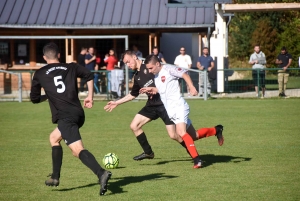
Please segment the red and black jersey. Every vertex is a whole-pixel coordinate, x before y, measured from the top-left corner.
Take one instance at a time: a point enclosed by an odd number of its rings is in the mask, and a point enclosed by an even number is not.
[[[137,97],[139,94],[139,90],[144,87],[155,87],[154,78],[154,74],[150,73],[149,72],[145,64],[141,64],[140,70],[135,72],[134,77],[134,81],[132,89],[130,93],[133,96]],[[162,100],[161,102],[160,96],[161,95],[157,94],[152,96],[148,96],[148,100],[146,104],[148,106],[152,106],[163,105]]]
[[[43,87],[48,99],[52,115],[52,122],[55,123],[60,119],[68,117],[77,116],[84,116],[84,112],[81,105],[80,101],[78,97],[78,90],[77,79],[78,77],[86,79],[88,81],[93,79],[93,74],[87,69],[75,63],[66,64],[62,63],[55,63],[53,64],[49,64],[43,67],[36,71],[33,77],[30,96],[32,103],[39,103],[41,96],[41,89]]]

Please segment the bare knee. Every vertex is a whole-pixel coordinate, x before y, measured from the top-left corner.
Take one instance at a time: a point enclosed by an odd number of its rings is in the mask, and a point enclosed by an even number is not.
[[[56,128],[50,135],[49,138],[50,143],[52,147],[55,146],[59,146],[60,144],[60,142],[62,139],[60,131]]]
[[[131,123],[130,125],[130,129],[134,132],[140,129],[141,129],[142,125],[141,127],[141,124]]]
[[[81,140],[77,140],[79,141],[73,142],[73,143],[68,145],[72,152],[73,156],[74,156],[78,158],[79,158],[79,155],[82,150],[84,150],[83,144]]]

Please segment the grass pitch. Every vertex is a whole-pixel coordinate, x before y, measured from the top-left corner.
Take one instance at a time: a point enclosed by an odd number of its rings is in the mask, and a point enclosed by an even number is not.
[[[216,136],[200,140],[195,143],[204,163],[204,167],[200,169],[192,169],[192,163],[186,152],[179,144],[169,139],[162,121],[157,120],[145,125],[144,130],[155,153],[155,159],[137,162],[132,160],[132,157],[142,152],[137,141],[130,130],[129,125],[135,114],[144,106],[145,102],[131,102],[119,106],[111,113],[107,113],[102,109],[107,102],[95,102],[93,109],[85,109],[86,115],[85,125],[81,129],[81,133],[85,147],[94,154],[98,161],[102,164],[102,158],[106,153],[113,152],[119,156],[120,164],[118,169],[112,169],[113,176],[109,183],[109,189],[105,196],[100,197],[96,176],[77,159],[73,157],[70,151],[63,142],[64,156],[60,184],[58,188],[45,187],[44,182],[51,171],[51,151],[48,139],[49,134],[56,126],[52,124],[48,102],[35,105],[27,102],[21,103],[0,102],[0,148],[1,152],[0,161],[0,200],[75,200],[163,200],[270,200],[300,200],[300,99],[232,99],[228,100],[189,100],[191,111],[190,117],[195,127],[210,127],[219,124],[223,124],[225,141],[222,147],[218,146]]]

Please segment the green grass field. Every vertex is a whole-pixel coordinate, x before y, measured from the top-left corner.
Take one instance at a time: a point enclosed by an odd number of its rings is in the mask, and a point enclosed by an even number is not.
[[[109,189],[105,196],[100,197],[96,176],[71,154],[70,150],[63,144],[64,154],[62,171],[59,188],[45,187],[44,182],[51,171],[51,151],[48,138],[50,133],[56,126],[52,124],[48,102],[35,105],[27,102],[23,103],[0,102],[0,148],[1,152],[0,161],[0,200],[73,200],[138,200],[159,200],[163,201],[168,200],[256,200],[300,200],[300,99],[238,99],[222,100],[217,99],[208,101],[196,100],[189,100],[191,111],[190,117],[195,127],[210,127],[222,123],[224,127],[225,144],[221,147],[217,144],[216,136],[197,141],[196,146],[204,162],[204,167],[200,169],[192,169],[192,163],[186,152],[179,144],[169,139],[161,119],[145,125],[144,129],[155,153],[155,159],[137,162],[132,160],[133,156],[142,152],[137,141],[129,128],[130,121],[146,102],[131,102],[120,106],[111,113],[107,113],[102,109],[107,102],[96,102],[93,109],[86,109],[86,122],[81,131],[85,146],[102,164],[102,158],[106,153],[113,152],[119,156],[120,162],[119,168],[111,170],[113,175],[109,183]]]

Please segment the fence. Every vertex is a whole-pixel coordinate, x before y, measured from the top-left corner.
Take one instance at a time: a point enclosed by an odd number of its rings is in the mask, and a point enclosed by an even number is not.
[[[187,99],[202,99],[207,100],[208,97],[214,98],[229,97],[256,97],[255,86],[252,76],[252,69],[224,69],[224,92],[220,93],[217,92],[217,80],[210,79],[206,83],[207,75],[206,77],[207,71],[202,71],[204,81],[203,84],[203,97],[191,97],[188,95],[186,85],[184,81],[180,81],[182,96]],[[0,70],[0,101],[16,101],[29,100],[29,97],[32,77],[35,71],[6,71]],[[277,82],[278,73],[276,72],[280,69],[267,69],[265,72],[266,97],[278,97],[278,80]],[[289,80],[287,86],[286,95],[293,97],[300,97],[300,68],[292,68],[290,72]],[[96,72],[98,72],[100,76],[98,82],[96,83],[100,90],[100,94],[95,95],[95,100],[108,100],[113,99],[107,89],[107,81],[106,76],[108,71],[101,70]],[[191,68],[189,73],[194,85],[198,91],[201,91],[201,87],[199,84],[200,71],[195,68]],[[124,94],[131,89],[131,84],[127,78],[129,76],[125,76],[123,92]],[[209,86],[206,85],[207,83],[211,85],[211,94],[208,96],[207,90]],[[263,83],[260,83],[258,78],[258,89],[260,95],[261,85]],[[148,98],[145,96],[140,96],[141,99]],[[79,86],[80,79],[78,79],[78,88]],[[259,72],[255,75],[259,76]]]

